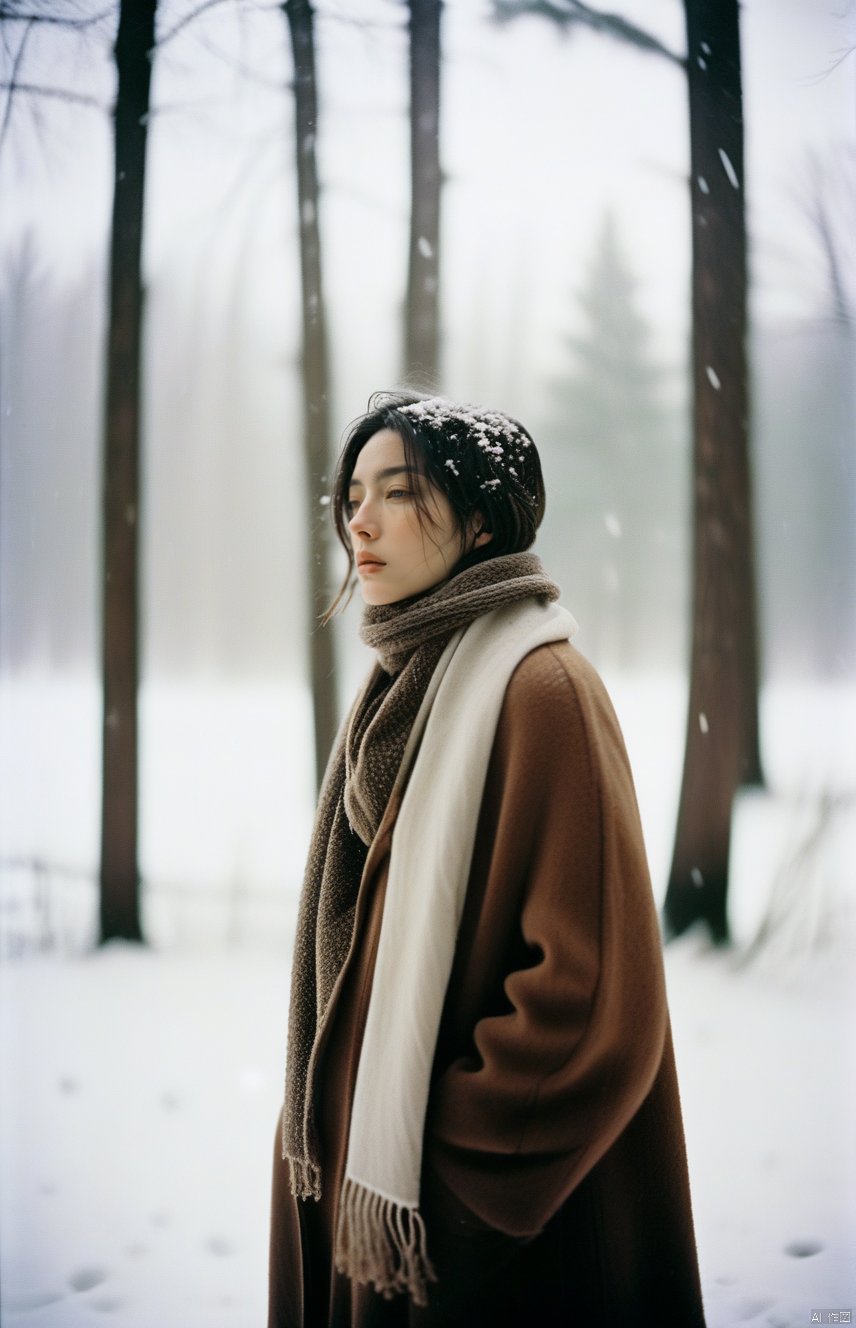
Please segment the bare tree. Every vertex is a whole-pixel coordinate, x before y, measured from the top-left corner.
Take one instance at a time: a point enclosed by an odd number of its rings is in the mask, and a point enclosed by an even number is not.
[[[142,940],[139,910],[138,834],[138,735],[137,702],[139,671],[139,508],[141,339],[143,296],[141,265],[147,143],[156,0],[121,0],[115,49],[117,88],[114,116],[114,190],[111,232],[106,404],[103,479],[103,540],[102,637],[104,701],[100,892],[100,941],[117,937]]]
[[[138,546],[141,328],[143,302],[141,260],[147,136],[157,0],[120,0],[115,44],[116,92],[114,111],[114,189],[110,246],[109,305],[103,459],[102,560],[102,650],[103,672],[102,779],[99,915],[101,942],[117,937],[142,941],[139,908],[138,837]],[[95,99],[64,88],[31,83],[22,78],[23,59],[31,33],[39,23],[77,29],[100,24],[110,11],[81,16],[73,7],[64,12],[34,7],[30,13],[11,3],[0,10],[3,23],[23,30],[14,54],[0,136],[7,134],[14,94],[54,98],[94,106]]]
[[[497,17],[507,20],[522,13],[538,13],[563,27],[583,25],[681,65],[687,74],[690,132],[692,271],[692,360],[694,448],[693,597],[690,693],[683,775],[675,842],[665,905],[666,926],[675,933],[704,918],[717,941],[727,939],[726,905],[732,797],[739,786],[762,783],[758,736],[757,626],[749,439],[748,373],[746,347],[746,237],[743,158],[743,125],[738,0],[684,0],[688,54],[681,58],[649,33],[619,15],[600,11],[579,0],[494,0]]]
[[[302,364],[304,411],[304,436],[308,542],[307,563],[309,570],[309,619],[310,663],[314,702],[315,770],[319,788],[336,730],[335,663],[332,631],[318,625],[330,596],[329,551],[329,522],[322,520],[328,484],[330,424],[329,397],[329,360],[322,278],[316,138],[318,117],[313,8],[309,0],[285,0],[282,7],[287,19],[293,55],[297,183],[302,297]]]
[[[441,0],[409,0],[410,139],[411,149],[411,209],[405,323],[405,357],[404,376],[430,388],[437,386],[439,366],[439,339],[438,290],[441,174],[439,156],[440,43]]]
[[[801,188],[798,200],[806,216],[822,260],[833,322],[845,327],[856,327],[856,280],[852,258],[846,252],[849,244],[852,248],[851,231],[856,193],[856,150],[842,146],[825,157],[813,151],[807,156],[807,171],[810,189],[807,195]]]
[[[741,65],[738,0],[685,0],[691,144],[694,474],[693,621],[689,706],[684,764],[675,843],[664,909],[667,925],[678,934],[698,918],[705,919],[715,940],[727,940],[727,887],[732,800],[738,787],[762,783],[758,728],[757,617],[749,440],[749,402],[747,352],[747,281]]]

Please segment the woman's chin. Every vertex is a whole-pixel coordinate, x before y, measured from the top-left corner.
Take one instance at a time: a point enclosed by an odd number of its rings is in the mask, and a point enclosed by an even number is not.
[[[392,602],[397,598],[394,593],[377,585],[366,579],[361,579],[360,586],[360,592],[364,603],[375,606],[384,605]]]

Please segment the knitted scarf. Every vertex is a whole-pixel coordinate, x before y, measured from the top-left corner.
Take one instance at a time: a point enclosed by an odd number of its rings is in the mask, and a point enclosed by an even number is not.
[[[293,1193],[302,1198],[319,1197],[323,1184],[314,1115],[314,1073],[317,1047],[333,992],[351,947],[356,902],[369,846],[376,834],[393,791],[401,796],[437,690],[466,629],[479,618],[502,619],[495,611],[526,601],[540,609],[560,593],[533,554],[512,554],[480,563],[421,595],[390,605],[366,607],[361,635],[379,657],[341,729],[322,784],[299,907],[293,962],[282,1139],[282,1155],[289,1160]],[[425,1247],[425,1235],[417,1204],[421,1138],[415,1145],[416,1199],[391,1194],[369,1180],[346,1176],[336,1248],[337,1266],[359,1280],[371,1280],[384,1294],[407,1289],[417,1303],[425,1303],[425,1278],[433,1276]],[[574,628],[570,616],[554,607],[550,627],[529,620],[527,642],[567,637]],[[398,821],[393,836],[391,875],[398,835]],[[381,938],[386,924],[390,879]],[[439,992],[437,1022],[445,982]],[[373,991],[368,1020],[376,1004]]]

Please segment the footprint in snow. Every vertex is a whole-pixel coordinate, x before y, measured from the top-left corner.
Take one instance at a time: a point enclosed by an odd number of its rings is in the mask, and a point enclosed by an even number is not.
[[[218,1257],[225,1257],[233,1254],[233,1248],[232,1244],[229,1240],[219,1236],[212,1236],[207,1239],[205,1244],[208,1251]]]
[[[105,1270],[95,1267],[81,1268],[71,1275],[68,1280],[70,1287],[76,1291],[88,1291],[105,1281],[107,1274]]]
[[[11,1293],[4,1297],[4,1304],[11,1313],[24,1312],[46,1307],[59,1302],[66,1298],[65,1293],[60,1291],[50,1292],[41,1292],[33,1291],[29,1292]]]
[[[785,1253],[794,1258],[807,1258],[815,1255],[822,1251],[824,1247],[820,1242],[813,1240],[796,1240],[789,1243],[785,1248]]]
[[[740,1321],[748,1321],[755,1318],[764,1311],[773,1307],[775,1302],[770,1299],[750,1299],[744,1300],[737,1315]]]
[[[93,1308],[102,1312],[114,1312],[121,1309],[124,1303],[120,1298],[113,1296],[102,1296],[92,1301]]]

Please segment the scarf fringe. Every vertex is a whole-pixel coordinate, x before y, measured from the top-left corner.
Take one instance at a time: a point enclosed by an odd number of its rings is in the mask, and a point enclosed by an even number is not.
[[[294,1196],[301,1199],[314,1198],[317,1202],[321,1197],[321,1174],[320,1167],[311,1161],[288,1155],[283,1145],[282,1157],[289,1162],[290,1172],[291,1191]]]
[[[427,1306],[427,1281],[436,1281],[436,1274],[428,1257],[424,1222],[417,1207],[398,1203],[346,1176],[341,1195],[335,1257],[337,1271],[358,1282],[371,1283],[387,1299],[397,1292],[408,1292],[416,1305]]]

